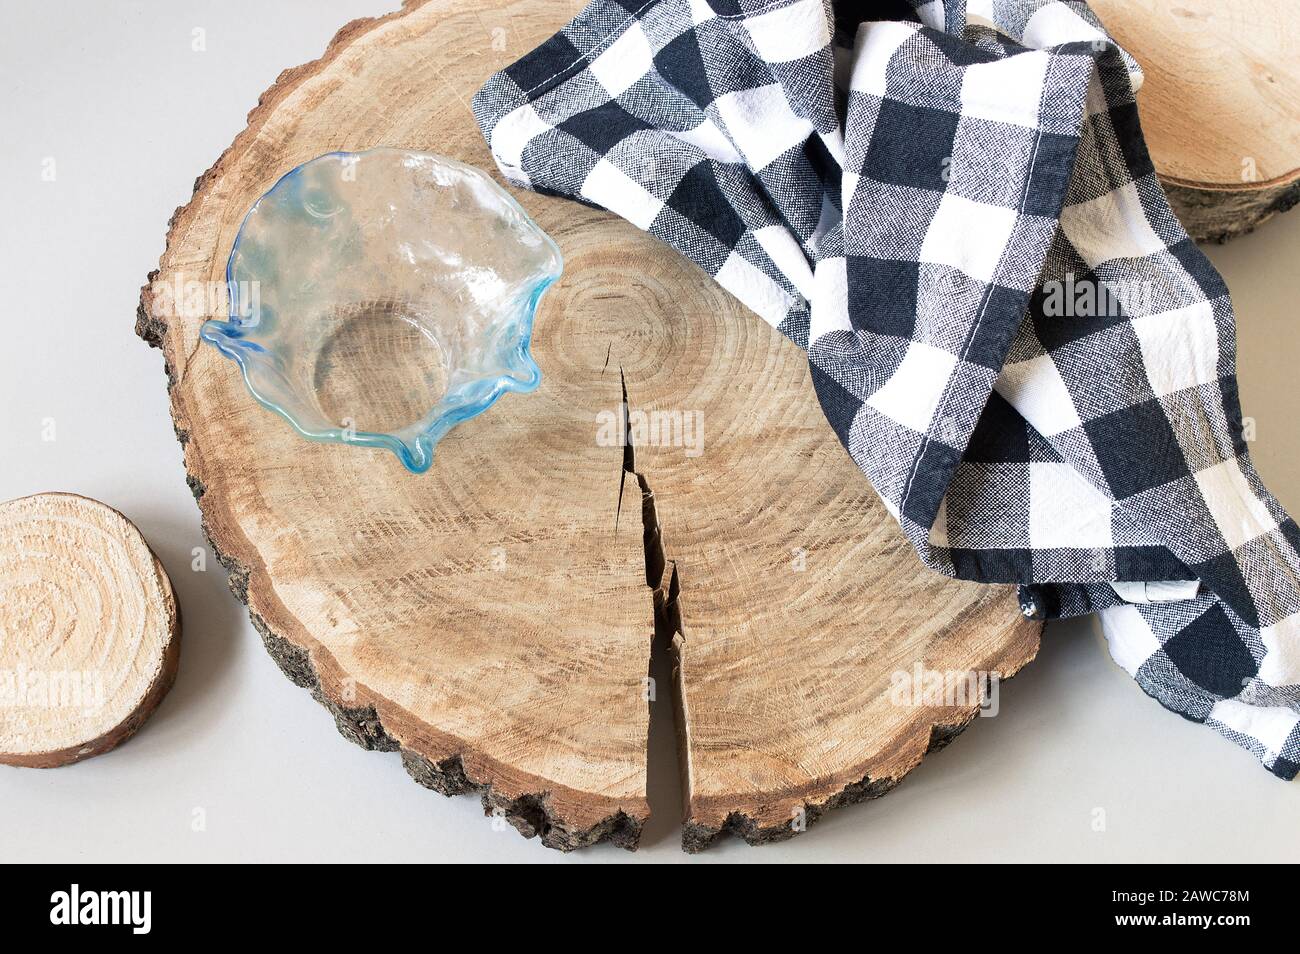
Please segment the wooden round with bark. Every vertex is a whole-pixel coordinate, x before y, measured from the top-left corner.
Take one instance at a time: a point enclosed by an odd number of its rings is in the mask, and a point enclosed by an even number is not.
[[[138,730],[173,685],[179,660],[180,616],[169,578],[135,526],[121,514],[99,502],[71,494],[45,493],[0,504],[0,763],[29,767],[57,767],[107,752]]]
[[[890,696],[899,672],[1014,673],[1036,653],[1041,625],[1021,618],[1013,590],[949,580],[924,569],[826,423],[810,383],[806,355],[734,301],[693,264],[616,217],[553,197],[517,196],[565,252],[566,273],[546,295],[535,324],[534,351],[545,378],[534,395],[513,395],[444,438],[428,474],[411,475],[387,452],[305,442],[247,394],[237,368],[197,337],[204,317],[170,306],[186,282],[221,284],[230,246],[246,209],[286,171],[325,152],[383,145],[433,151],[488,169],[494,168],[467,103],[486,77],[552,35],[572,9],[546,0],[415,0],[391,15],[344,26],[320,60],[284,73],[250,114],[248,127],[197,184],[193,200],[174,215],[160,267],[143,291],[137,331],[164,352],[173,414],[207,532],[274,659],[332,712],[343,735],[368,748],[398,751],[415,780],[442,793],[481,792],[486,809],[560,850],[608,840],[633,849],[649,811],[646,788],[649,705],[675,706],[686,795],[686,847],[698,849],[728,829],[756,843],[800,832],[826,808],[883,793],[976,715],[979,693],[913,706]],[[677,655],[675,686],[648,681],[654,645]]]
[[[1294,8],[1257,0],[1180,0],[1176,3],[1093,0],[1091,6],[1114,37],[1140,62],[1146,79],[1137,97],[1143,127],[1154,164],[1175,212],[1193,239],[1222,241],[1250,231],[1275,214],[1291,209],[1300,199],[1300,21]]]

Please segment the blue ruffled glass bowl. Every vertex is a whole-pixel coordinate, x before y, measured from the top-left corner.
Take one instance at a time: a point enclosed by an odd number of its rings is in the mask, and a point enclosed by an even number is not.
[[[308,439],[389,449],[415,474],[430,467],[437,442],[454,426],[487,410],[503,393],[535,391],[542,376],[529,351],[533,320],[541,295],[562,273],[560,249],[506,191],[479,169],[441,157],[395,149],[321,155],[288,173],[250,209],[234,242],[227,269],[229,319],[205,321],[200,336],[239,364],[250,393]]]

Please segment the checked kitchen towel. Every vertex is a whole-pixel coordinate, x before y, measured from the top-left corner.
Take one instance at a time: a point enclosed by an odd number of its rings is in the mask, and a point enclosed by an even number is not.
[[[1054,0],[932,0],[922,3],[815,0],[597,0],[555,37],[491,79],[474,100],[475,113],[501,170],[515,184],[609,209],[675,247],[807,352],[826,418],[928,566],[961,579],[1020,583],[1024,612],[1041,618],[1099,611],[1113,657],[1159,702],[1248,748],[1279,777],[1292,778],[1300,767],[1300,529],[1262,485],[1247,455],[1236,385],[1234,319],[1226,286],[1171,213],[1148,157],[1134,105],[1137,65],[1110,41],[1084,3]]]

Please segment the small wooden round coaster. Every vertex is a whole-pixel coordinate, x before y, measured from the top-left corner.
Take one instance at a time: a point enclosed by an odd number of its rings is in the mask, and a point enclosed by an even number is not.
[[[120,513],[97,501],[71,494],[45,493],[0,504],[0,764],[54,768],[109,751],[134,733],[154,710],[176,679],[180,645],[180,614],[168,576],[136,527]]]

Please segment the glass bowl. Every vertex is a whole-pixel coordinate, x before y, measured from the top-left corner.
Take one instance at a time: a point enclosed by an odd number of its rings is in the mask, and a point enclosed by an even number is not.
[[[541,374],[530,353],[532,323],[541,294],[562,274],[560,249],[505,190],[477,168],[435,155],[384,148],[355,153],[331,152],[291,170],[254,204],[238,231],[228,262],[229,319],[205,321],[200,336],[239,364],[250,393],[308,439],[389,449],[415,474],[429,469],[437,442],[456,424],[482,413],[506,392],[530,392],[540,384]]]

